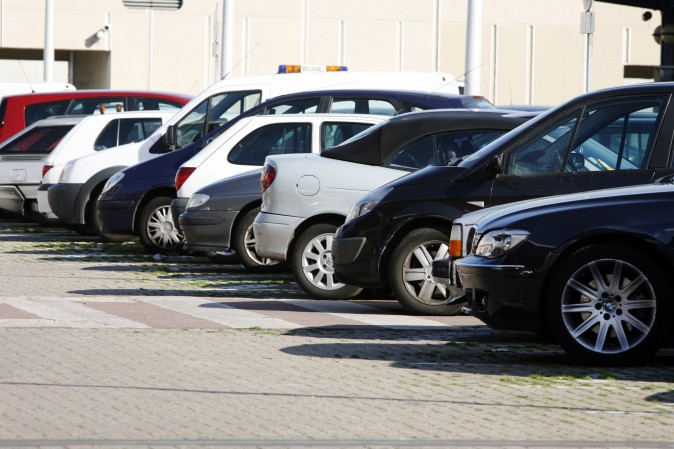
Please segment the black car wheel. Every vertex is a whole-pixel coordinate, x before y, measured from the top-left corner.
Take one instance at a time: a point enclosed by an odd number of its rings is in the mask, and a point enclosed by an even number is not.
[[[340,283],[335,279],[331,250],[333,237],[338,225],[323,223],[313,225],[308,228],[300,235],[295,244],[291,255],[292,271],[296,281],[305,292],[317,299],[340,300],[349,299],[358,294],[362,289],[357,287]]]
[[[150,253],[167,253],[179,250],[183,247],[184,239],[183,235],[177,228],[173,219],[170,207],[173,198],[169,197],[156,197],[151,200],[145,205],[140,214],[137,228],[139,237],[142,244]]]
[[[233,234],[233,248],[238,256],[241,264],[248,270],[256,272],[273,271],[279,269],[282,264],[279,261],[263,257],[257,254],[255,247],[256,240],[253,230],[253,223],[260,210],[259,207],[248,211],[239,222]]]
[[[573,253],[559,268],[553,276],[546,309],[551,334],[560,345],[576,360],[584,364],[597,365],[625,365],[642,364],[653,354],[664,341],[671,314],[671,291],[661,268],[647,255],[629,246],[604,244],[587,246]]]
[[[449,237],[445,232],[432,228],[421,228],[413,231],[403,238],[396,247],[389,262],[389,281],[392,292],[398,301],[408,310],[415,313],[435,315],[456,315],[462,312],[462,304],[448,304],[449,296],[449,290],[446,285],[433,282],[431,276],[433,260],[440,259],[448,257],[448,247]]]

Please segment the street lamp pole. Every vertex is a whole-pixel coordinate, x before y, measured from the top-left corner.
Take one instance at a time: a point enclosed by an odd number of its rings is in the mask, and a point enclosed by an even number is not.
[[[53,37],[53,13],[54,11],[53,0],[45,0],[45,41],[43,58],[44,62],[44,81],[53,81],[54,50]]]
[[[482,54],[482,0],[468,0],[467,28],[466,37],[465,85],[465,93],[468,95],[479,95],[481,82]]]

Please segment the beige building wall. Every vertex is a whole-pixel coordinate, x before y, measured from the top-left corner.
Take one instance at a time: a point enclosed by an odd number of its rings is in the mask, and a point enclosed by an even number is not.
[[[234,35],[231,76],[274,74],[280,64],[344,64],[351,70],[442,70],[462,79],[465,71],[467,0],[256,0],[234,0]],[[56,0],[54,21],[57,56],[57,81],[70,81],[80,88],[129,88],[167,90],[195,94],[220,78],[221,29],[223,0],[186,0],[179,11],[137,10],[126,8],[121,0]],[[496,104],[555,104],[584,92],[585,36],[580,34],[581,0],[483,0],[483,12],[481,84],[481,92]],[[640,19],[645,9],[595,2],[596,30],[593,36],[592,90],[636,81],[625,76],[625,66],[658,66],[660,49],[651,36],[661,17],[657,13],[649,23]],[[33,80],[42,78],[40,63],[44,41],[44,0],[0,0],[0,81],[17,81],[19,60],[24,61],[28,76]]]

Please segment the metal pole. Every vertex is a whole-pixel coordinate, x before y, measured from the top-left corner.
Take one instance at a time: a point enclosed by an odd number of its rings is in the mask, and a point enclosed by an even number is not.
[[[44,62],[44,81],[53,81],[54,50],[53,37],[53,15],[54,9],[53,4],[53,0],[45,0],[45,41],[43,58]]]
[[[467,28],[466,37],[465,87],[465,93],[469,95],[480,95],[481,83],[482,53],[482,0],[468,0]]]
[[[228,76],[229,76],[232,69],[233,51],[233,42],[234,6],[234,0],[223,0],[223,9],[221,55],[221,80]]]

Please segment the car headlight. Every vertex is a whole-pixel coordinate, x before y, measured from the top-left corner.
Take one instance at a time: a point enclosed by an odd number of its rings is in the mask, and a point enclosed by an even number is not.
[[[475,250],[475,255],[488,258],[494,258],[502,256],[523,242],[529,237],[530,233],[526,231],[522,230],[501,229],[488,232],[481,237]]]
[[[107,192],[113,187],[116,185],[124,178],[125,174],[124,172],[120,171],[111,176],[106,183],[103,188],[102,193],[106,193]]]
[[[350,210],[346,218],[345,222],[349,222],[351,220],[370,212],[373,208],[377,206],[382,199],[394,188],[392,187],[382,187],[371,192],[356,202]]]
[[[202,206],[209,201],[210,197],[209,195],[201,193],[197,193],[192,195],[187,204],[185,209],[194,209]]]

